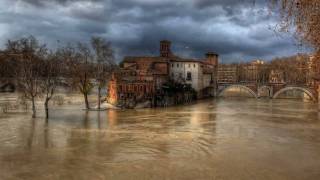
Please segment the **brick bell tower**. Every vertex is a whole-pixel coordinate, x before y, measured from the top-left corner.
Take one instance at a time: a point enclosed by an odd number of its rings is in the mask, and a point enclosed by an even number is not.
[[[170,57],[172,55],[171,48],[171,42],[167,40],[164,40],[160,41],[160,57]]]
[[[213,66],[213,73],[211,75],[211,82],[210,82],[214,87],[213,92],[212,92],[214,96],[216,96],[218,91],[218,66],[219,60],[218,62],[219,55],[216,53],[212,52],[208,52],[207,54],[206,52],[206,57],[205,62],[209,63],[210,64]]]
[[[206,62],[207,62],[215,66],[215,67],[218,66],[218,62],[219,64],[218,59],[219,55],[216,53],[212,52],[208,52],[207,54],[206,52]]]

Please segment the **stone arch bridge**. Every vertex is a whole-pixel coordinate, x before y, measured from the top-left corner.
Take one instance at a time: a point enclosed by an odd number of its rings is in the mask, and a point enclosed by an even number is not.
[[[237,88],[242,90],[246,92],[255,98],[259,98],[263,97],[272,98],[274,99],[279,97],[282,93],[290,91],[297,91],[304,92],[310,99],[314,101],[318,101],[318,92],[316,89],[304,86],[295,85],[277,84],[272,84],[262,85],[260,86],[256,84],[246,84],[240,83],[242,84],[220,84],[218,85],[217,96],[223,96],[226,91],[231,89],[233,88]]]

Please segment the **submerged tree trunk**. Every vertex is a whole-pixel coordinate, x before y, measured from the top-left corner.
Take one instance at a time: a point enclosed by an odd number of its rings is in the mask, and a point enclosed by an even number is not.
[[[36,116],[36,111],[35,102],[35,98],[33,97],[31,98],[32,104],[32,118],[35,118]]]
[[[85,105],[86,109],[90,109],[88,98],[88,94],[86,93],[82,94],[84,95],[85,103]]]
[[[99,85],[98,90],[98,108],[100,111],[101,107],[101,88]]]
[[[50,118],[49,117],[49,100],[51,99],[47,98],[45,100],[44,107],[45,105],[45,109],[46,119]]]

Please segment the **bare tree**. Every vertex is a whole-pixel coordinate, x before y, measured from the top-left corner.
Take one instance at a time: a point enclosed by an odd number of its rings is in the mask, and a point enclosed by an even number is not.
[[[310,71],[309,76],[312,80],[312,83],[315,88],[318,88],[320,85],[320,0],[270,0],[273,4],[274,9],[279,9],[281,16],[280,30],[287,32],[292,26],[295,30],[295,34],[298,40],[303,44],[311,45],[314,49],[315,53],[314,53]]]
[[[92,47],[94,51],[95,67],[96,70],[94,75],[96,82],[97,80],[98,92],[98,109],[101,109],[101,91],[106,85],[107,80],[110,76],[113,70],[114,65],[115,67],[114,60],[113,51],[111,47],[111,44],[104,39],[100,37],[92,37],[91,42]]]
[[[45,45],[40,45],[36,38],[32,36],[26,38],[22,38],[18,40],[14,41],[8,41],[7,45],[6,50],[11,57],[17,59],[18,63],[15,72],[16,78],[18,82],[20,90],[23,92],[24,96],[32,102],[32,117],[35,118],[36,116],[36,109],[35,100],[41,93],[41,88],[40,84],[41,80],[41,61],[47,53],[47,49]]]
[[[320,51],[320,0],[271,0],[275,8],[279,9],[281,14],[282,20],[280,26],[282,30],[287,31],[291,26],[295,27],[295,32],[298,38],[302,43],[306,43],[313,46],[316,51]]]
[[[46,119],[50,118],[49,117],[49,102],[52,98],[59,83],[61,78],[60,74],[62,67],[62,63],[58,61],[57,55],[56,54],[51,52],[46,58],[46,59],[41,62],[41,73],[42,71],[41,78],[41,89],[44,96],[45,97],[44,104]]]
[[[88,96],[91,91],[93,88],[92,77],[93,79],[92,56],[91,51],[87,44],[79,43],[78,44],[78,48],[77,57],[78,63],[76,63],[76,67],[75,71],[77,76],[73,79],[77,82],[80,92],[84,95],[85,105],[86,109],[90,109],[90,105],[88,100]]]
[[[93,87],[92,78],[93,80],[93,71],[92,56],[91,51],[88,45],[82,43],[78,43],[77,46],[71,45],[70,44],[65,47],[60,48],[58,53],[61,59],[62,59],[66,62],[68,73],[66,73],[68,77],[71,81],[70,83],[74,87],[75,87],[80,91],[84,98],[85,103],[85,107],[86,109],[90,109],[90,105],[89,103],[88,96],[91,91]]]

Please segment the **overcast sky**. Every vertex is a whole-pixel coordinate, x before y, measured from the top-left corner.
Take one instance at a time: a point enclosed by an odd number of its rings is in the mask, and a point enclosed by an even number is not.
[[[33,35],[50,46],[56,47],[60,39],[60,43],[82,41],[88,42],[91,36],[103,36],[112,43],[118,60],[127,55],[158,55],[159,41],[163,39],[171,40],[173,44],[172,48],[175,54],[185,57],[195,57],[202,58],[207,51],[213,51],[219,53],[222,61],[229,62],[247,61],[258,58],[267,60],[277,56],[286,56],[305,51],[297,46],[291,35],[277,33],[273,30],[277,22],[277,16],[271,13],[263,0],[254,3],[250,0],[0,0],[0,46],[3,47],[7,39]]]

